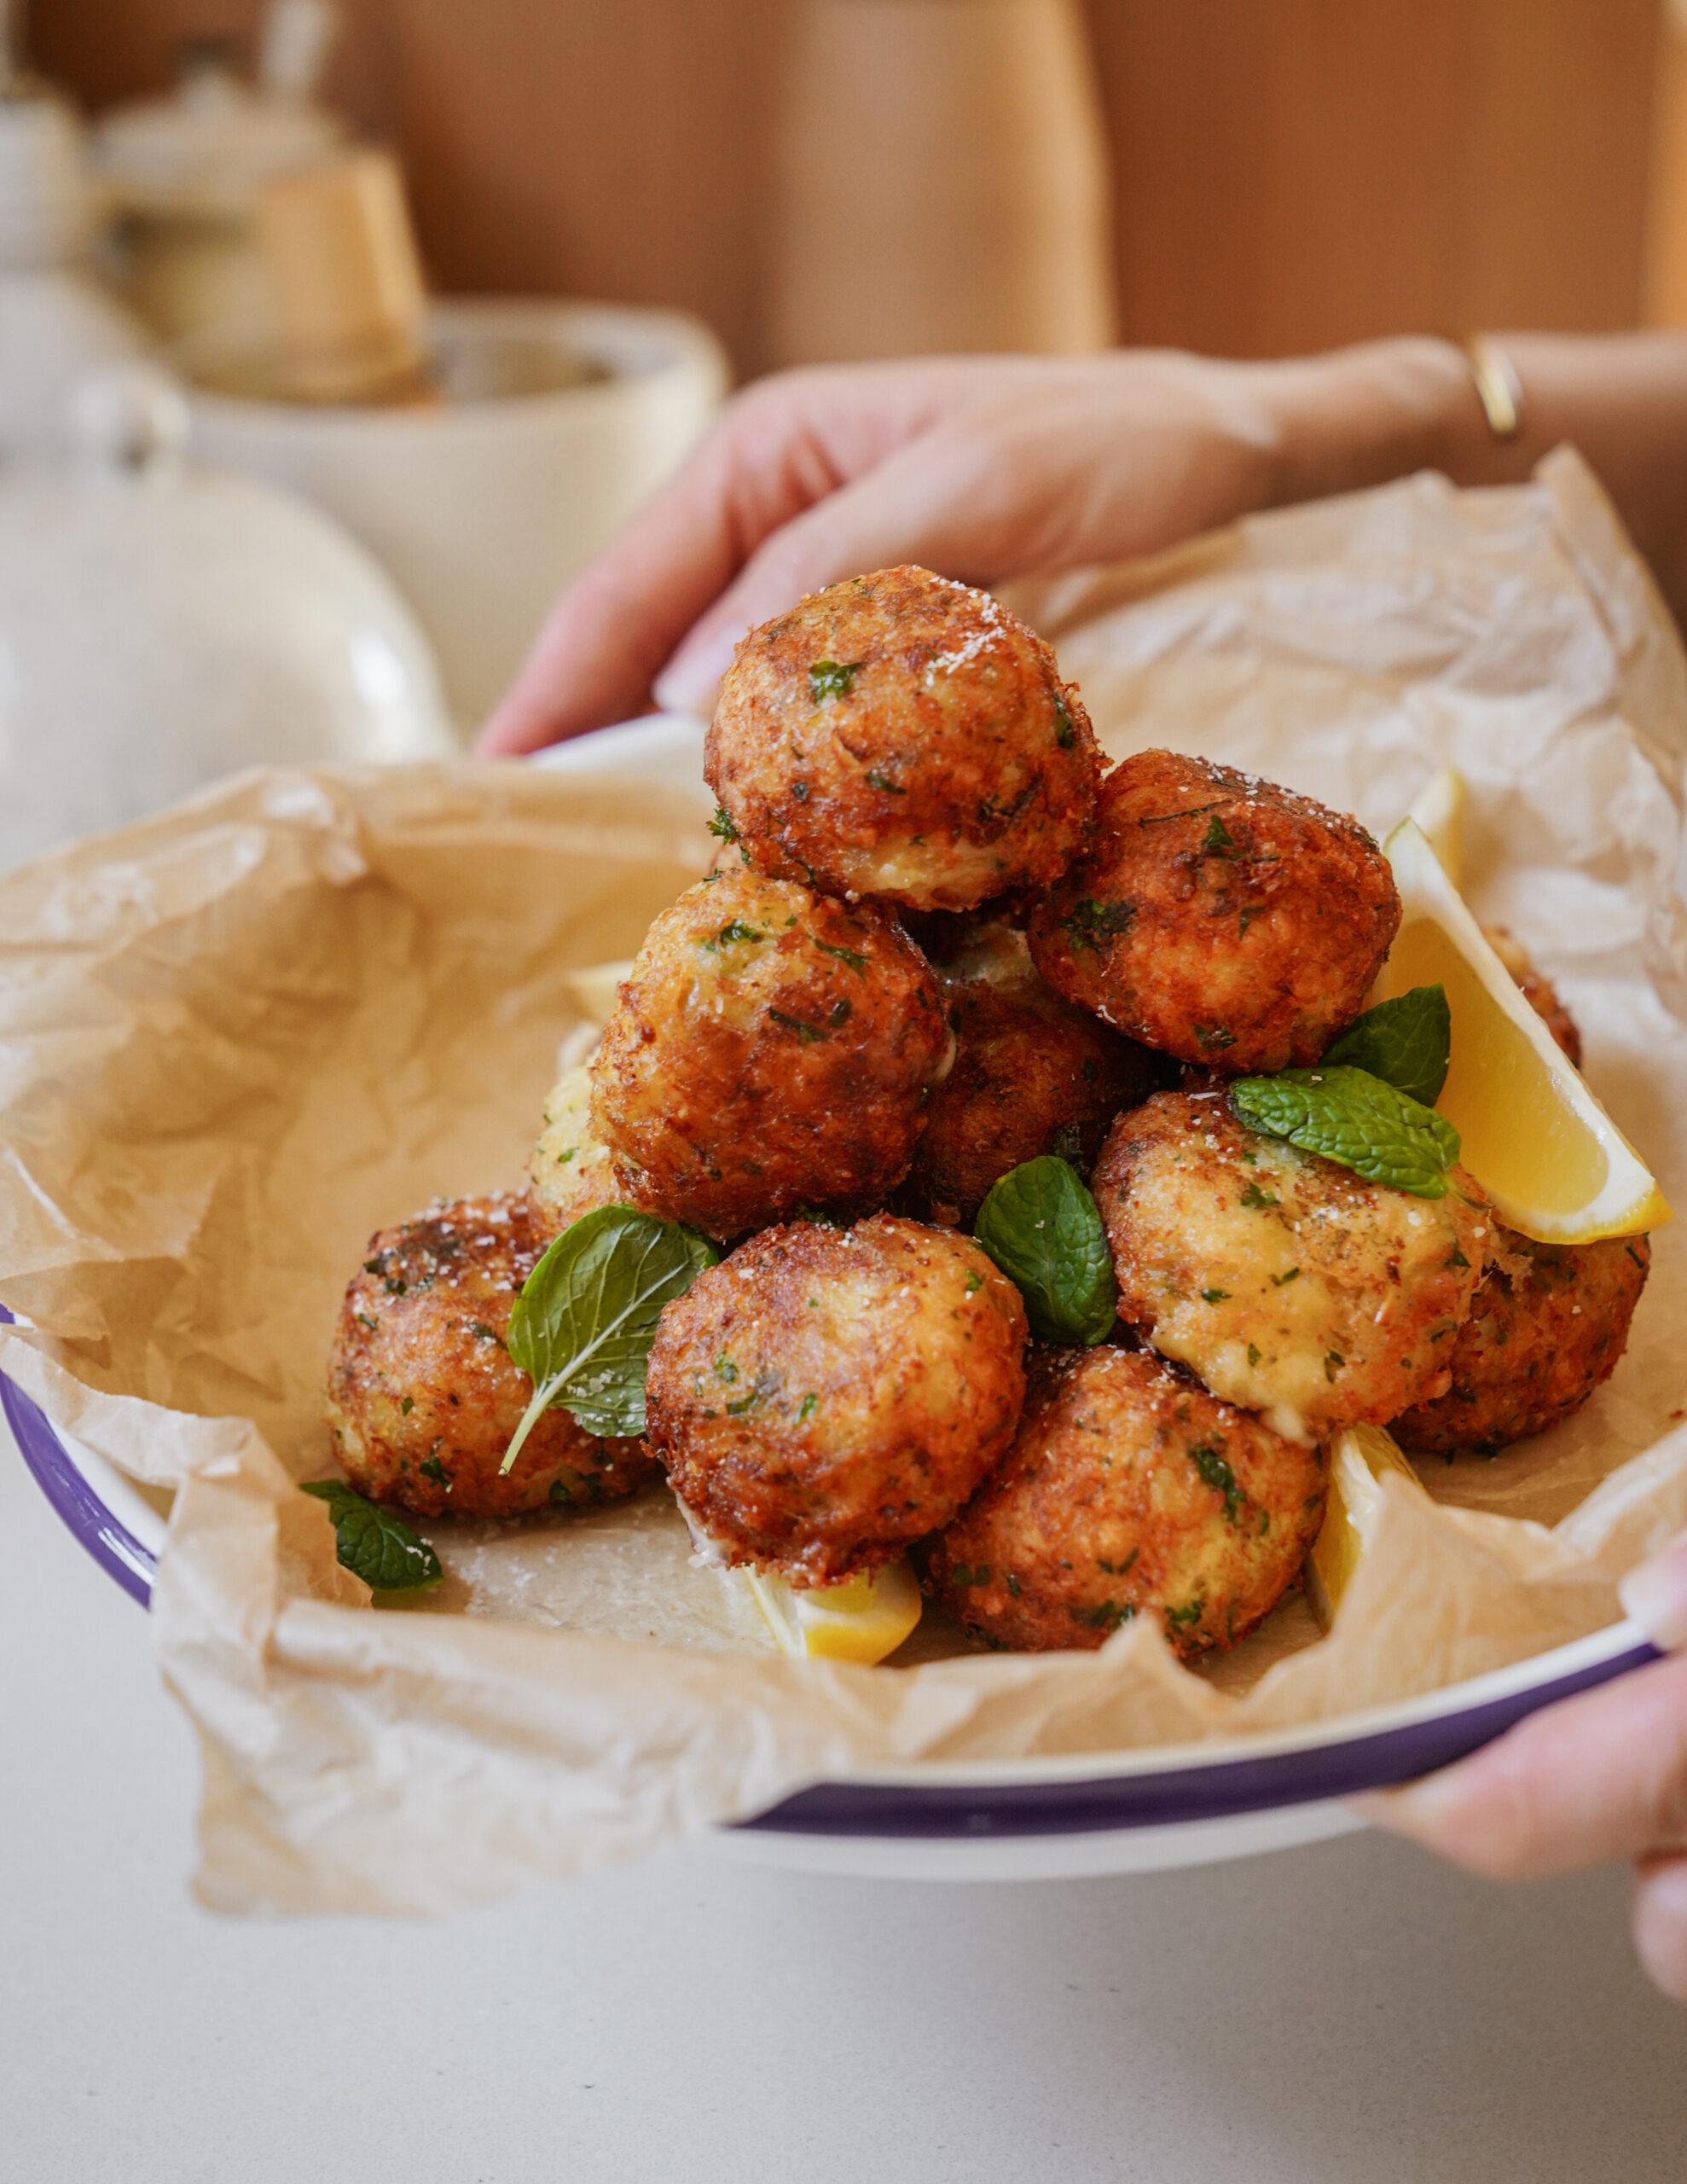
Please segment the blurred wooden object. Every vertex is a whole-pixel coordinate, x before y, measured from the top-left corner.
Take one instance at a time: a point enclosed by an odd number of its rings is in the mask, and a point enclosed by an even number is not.
[[[1132,337],[1231,353],[1279,355],[1394,331],[1538,326],[1588,331],[1634,324],[1638,317],[1659,0],[1097,0],[1092,12],[1097,55],[1114,124],[1122,318]]]
[[[1654,177],[1647,232],[1644,313],[1645,323],[1656,327],[1687,327],[1687,0],[1665,0],[1661,26],[1654,141]]]
[[[765,309],[768,358],[777,363],[965,351],[1089,351],[1116,338],[1109,174],[1103,118],[1079,0],[797,0],[787,72],[780,89]]]
[[[257,200],[257,223],[290,391],[297,399],[336,404],[412,399],[425,390],[424,295],[421,272],[398,166],[389,152],[362,148],[276,175],[261,185]]]
[[[1113,223],[1122,334],[1232,353],[1280,353],[1385,331],[1530,322],[1593,329],[1639,319],[1660,0],[1087,0],[1116,182]],[[763,254],[771,241],[768,142],[792,0],[345,0],[346,28],[326,90],[404,154],[425,259],[440,288],[542,290],[684,305],[715,323],[745,372],[765,367],[773,351]],[[30,40],[38,67],[95,106],[168,83],[173,42],[188,32],[254,36],[258,0],[32,0]],[[840,102],[832,125],[847,144],[863,118]]]

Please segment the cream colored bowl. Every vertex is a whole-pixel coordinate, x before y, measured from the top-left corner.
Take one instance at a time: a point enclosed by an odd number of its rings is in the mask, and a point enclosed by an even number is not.
[[[239,390],[264,384],[264,360],[201,345],[183,348],[177,359],[189,378],[194,450],[206,460],[293,486],[332,513],[385,563],[420,619],[439,657],[452,709],[465,727],[482,717],[515,671],[551,600],[681,459],[707,424],[728,382],[721,346],[699,322],[679,314],[606,305],[510,299],[439,302],[429,311],[430,348],[448,398],[436,406],[402,409],[319,409],[264,399]]]

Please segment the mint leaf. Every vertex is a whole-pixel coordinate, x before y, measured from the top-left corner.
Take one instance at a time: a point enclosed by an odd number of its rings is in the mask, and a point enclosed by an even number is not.
[[[645,1428],[645,1383],[649,1351],[663,1307],[687,1291],[699,1274],[720,1257],[711,1241],[693,1229],[623,1205],[588,1211],[554,1240],[530,1274],[512,1312],[506,1345],[511,1358],[536,1382],[536,1392],[513,1438],[501,1468],[507,1473],[542,1413],[554,1403],[566,1408],[588,1432],[606,1436],[636,1435]]]
[[[335,1531],[337,1560],[379,1593],[426,1588],[442,1583],[443,1572],[433,1548],[396,1514],[374,1504],[339,1480],[306,1482],[301,1490],[326,1502]]]
[[[1459,1159],[1458,1133],[1432,1109],[1362,1068],[1338,1066],[1238,1079],[1230,1087],[1230,1107],[1244,1125],[1330,1159],[1370,1180],[1427,1199],[1441,1198],[1447,1190],[1446,1172]]]
[[[1324,1054],[1324,1065],[1363,1069],[1425,1106],[1433,1107],[1444,1086],[1450,1061],[1451,1012],[1441,984],[1416,987],[1403,995],[1379,1003],[1357,1018]]]
[[[1110,1253],[1097,1204],[1075,1168],[1056,1155],[1044,1155],[1015,1167],[994,1183],[980,1210],[973,1234],[988,1255],[1022,1292],[1032,1331],[1045,1340],[1093,1345],[1104,1339],[1116,1316],[1116,1286]]]

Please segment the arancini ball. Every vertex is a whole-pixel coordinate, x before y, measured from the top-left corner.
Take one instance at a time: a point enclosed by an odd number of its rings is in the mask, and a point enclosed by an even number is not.
[[[1122,1109],[1137,1105],[1162,1082],[1162,1060],[1055,994],[1035,973],[1022,933],[1000,923],[981,930],[971,946],[939,972],[958,1045],[955,1066],[932,1096],[904,1194],[937,1217],[970,1226],[994,1182],[1023,1162],[1054,1152],[1087,1175],[1112,1119]]]
[[[504,1345],[516,1297],[555,1234],[529,1198],[497,1195],[443,1203],[371,1237],[364,1262],[345,1292],[329,1360],[327,1409],[336,1454],[351,1484],[374,1500],[397,1504],[424,1516],[510,1517],[552,1503],[577,1508],[623,1496],[656,1476],[657,1467],[635,1438],[600,1439],[587,1432],[565,1409],[552,1407],[539,1418],[507,1476],[499,1467],[534,1391],[531,1380],[509,1356]]]
[[[804,1222],[770,1229],[746,1241],[664,1310],[650,1357],[646,1385],[647,1438],[697,1535],[730,1565],[753,1564],[797,1587],[830,1584],[872,1571],[949,1520],[1007,1449],[1021,1413],[1026,1317],[1019,1292],[970,1238],[881,1213],[849,1230]]]
[[[1006,1459],[933,1545],[927,1583],[966,1629],[995,1645],[1019,1651],[1099,1647],[1111,1632],[1140,1614],[1157,1613],[1173,1648],[1184,1658],[1233,1643],[1263,1618],[1294,1581],[1322,1520],[1326,1479],[1321,1451],[1284,1440],[1256,1418],[1220,1401],[1153,1352],[1109,1346],[1040,1354],[1017,1434]]]
[[[804,598],[794,609],[750,632],[739,645],[707,736],[704,770],[751,861],[761,869],[849,898],[877,897],[918,909],[968,909],[1003,892],[1052,883],[1081,847],[1093,813],[1100,762],[1088,719],[1073,687],[1063,685],[1052,649],[988,594],[910,566],[851,578]]]
[[[1502,1257],[1484,1278],[1452,1345],[1450,1388],[1440,1398],[1415,1406],[1392,1423],[1390,1431],[1403,1447],[1422,1453],[1493,1452],[1511,1443],[1545,1431],[1580,1409],[1620,1360],[1651,1258],[1645,1236],[1603,1240],[1579,1246],[1551,1246],[1501,1229]]]
[[[724,1237],[768,1224],[807,1206],[861,1208],[883,1202],[907,1173],[930,1091],[952,1060],[953,1044],[936,975],[890,913],[876,904],[846,905],[797,884],[739,869],[695,885],[654,921],[621,992],[592,1068],[591,1126],[640,1205]]]
[[[1396,932],[1401,910],[1388,858],[1357,823],[1287,789],[1200,758],[1149,750],[1124,760],[1103,783],[1093,844],[1029,915],[1030,950],[1041,976],[1068,998],[1144,1044],[1230,1077],[1313,1064],[1361,1008]]]
[[[1353,1422],[1385,1423],[1414,1403],[1446,1393],[1455,1340],[1499,1232],[1474,1181],[1455,1167],[1445,1196],[1429,1199],[1361,1178],[1348,1168],[1243,1127],[1221,1091],[1161,1093],[1113,1124],[1092,1181],[1114,1257],[1121,1317],[1160,1352],[1188,1366],[1215,1396],[1262,1415],[1284,1438],[1313,1443]]]

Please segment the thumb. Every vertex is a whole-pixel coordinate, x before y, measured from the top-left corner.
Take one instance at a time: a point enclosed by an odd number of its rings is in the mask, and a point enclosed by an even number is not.
[[[1533,1715],[1470,1758],[1406,1787],[1354,1801],[1365,1820],[1411,1838],[1470,1870],[1497,1879],[1530,1879],[1555,1877],[1611,1860],[1687,1849],[1687,1657],[1677,1654]]]

